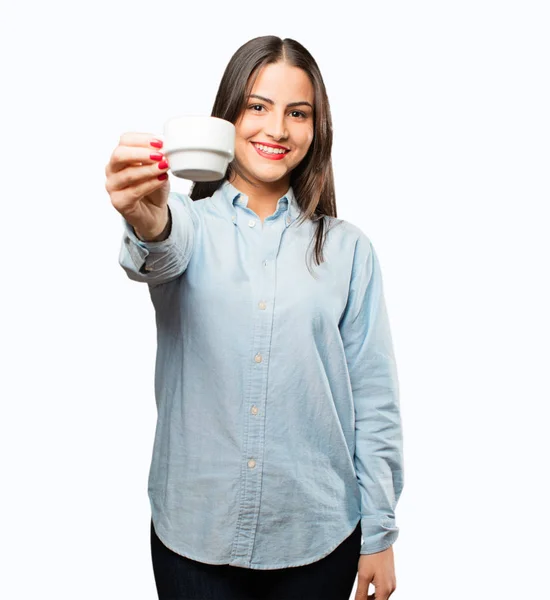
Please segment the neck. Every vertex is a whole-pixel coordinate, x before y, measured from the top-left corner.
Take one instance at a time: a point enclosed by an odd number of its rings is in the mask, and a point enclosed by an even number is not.
[[[288,191],[290,184],[290,178],[286,177],[274,182],[266,183],[262,182],[259,186],[252,186],[237,175],[233,174],[229,181],[235,188],[248,197],[248,202],[247,206],[263,219],[264,217],[272,215],[276,209],[278,200]]]

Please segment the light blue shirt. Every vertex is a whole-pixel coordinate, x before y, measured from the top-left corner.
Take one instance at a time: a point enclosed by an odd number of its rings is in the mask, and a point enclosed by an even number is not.
[[[379,262],[371,241],[359,228],[342,219],[324,217],[330,226],[324,248],[325,262],[318,267],[313,260],[315,225],[310,219],[297,226],[300,209],[291,187],[279,201],[275,212],[263,221],[247,205],[247,198],[226,180],[211,197],[193,201],[185,194],[171,192],[167,203],[173,220],[169,238],[160,242],[141,242],[125,219],[119,262],[131,280],[147,283],[156,316],[157,340],[155,391],[158,416],[148,483],[152,519],[158,537],[170,549],[195,561],[255,569],[274,569],[305,565],[324,558],[347,538],[361,520],[363,555],[379,552],[394,544],[398,535],[394,511],[403,487],[403,453],[398,380]]]

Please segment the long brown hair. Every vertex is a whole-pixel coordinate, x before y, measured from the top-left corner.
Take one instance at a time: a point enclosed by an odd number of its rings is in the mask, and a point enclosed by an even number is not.
[[[337,217],[331,154],[333,136],[331,115],[327,94],[318,65],[307,49],[295,40],[288,38],[282,39],[276,36],[261,36],[248,41],[237,50],[231,58],[222,77],[212,110],[211,116],[224,119],[235,124],[245,107],[247,100],[262,67],[268,64],[283,62],[303,70],[309,77],[314,88],[314,137],[305,158],[290,172],[290,182],[302,213],[299,224],[307,219],[317,222],[315,241],[315,260],[318,265],[324,262],[323,247],[326,236],[327,221],[324,216]],[[191,199],[196,200],[211,196],[234,172],[250,183],[235,157],[229,166],[223,179],[211,182],[193,182],[190,194]]]

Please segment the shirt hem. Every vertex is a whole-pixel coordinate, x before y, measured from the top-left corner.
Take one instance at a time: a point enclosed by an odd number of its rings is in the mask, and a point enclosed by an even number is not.
[[[314,557],[309,557],[299,562],[295,562],[287,564],[272,565],[268,565],[256,563],[238,564],[230,563],[222,561],[215,561],[187,553],[183,553],[175,549],[163,539],[164,534],[159,532],[156,527],[152,518],[156,535],[167,548],[179,555],[194,561],[212,565],[228,565],[237,568],[246,568],[256,570],[272,570],[281,569],[304,566],[314,563],[326,557],[348,538],[354,532],[360,521],[360,518],[342,539],[329,549],[322,554]]]

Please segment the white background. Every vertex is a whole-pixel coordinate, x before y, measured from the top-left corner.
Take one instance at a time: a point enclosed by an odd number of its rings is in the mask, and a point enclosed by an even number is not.
[[[0,22],[1,68],[2,259],[0,403],[2,599],[157,599],[150,554],[147,483],[156,417],[153,383],[156,340],[154,313],[146,285],[129,280],[117,262],[123,227],[105,189],[104,168],[123,131],[160,133],[167,117],[186,113],[210,114],[221,76],[232,54],[250,38],[271,34],[298,40],[315,56],[327,86],[334,126],[333,158],[338,216],[359,225],[373,242],[381,262],[400,378],[405,457],[405,487],[396,512],[400,535],[394,547],[397,581],[396,600],[549,598],[547,572],[550,498],[548,492],[549,316],[549,160],[550,156],[549,21],[546,2],[477,0],[357,3],[340,1],[325,8],[316,2],[133,2],[110,3],[24,2],[3,4]],[[189,182],[171,177],[173,191],[188,192]]]

